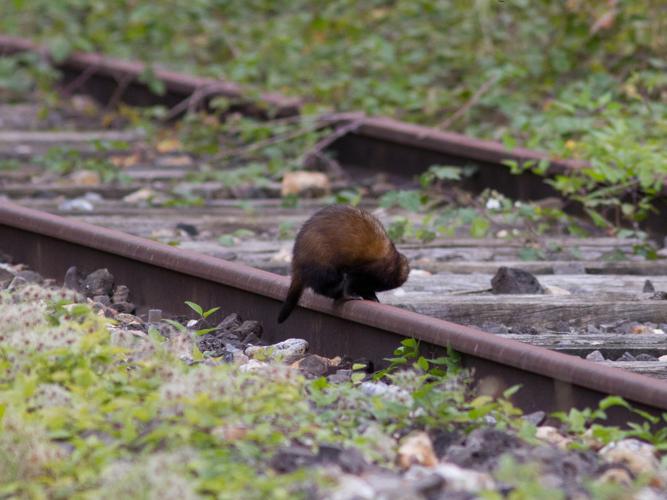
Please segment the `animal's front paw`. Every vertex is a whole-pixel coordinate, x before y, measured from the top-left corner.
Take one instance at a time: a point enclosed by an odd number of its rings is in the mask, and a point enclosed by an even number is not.
[[[357,300],[364,300],[364,297],[361,296],[356,294],[344,294],[339,300],[342,302],[346,301]]]

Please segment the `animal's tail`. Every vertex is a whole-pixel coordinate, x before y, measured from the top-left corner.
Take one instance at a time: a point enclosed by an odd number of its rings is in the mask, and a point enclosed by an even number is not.
[[[297,275],[293,275],[289,290],[278,317],[278,323],[284,322],[288,317],[296,306],[303,292],[303,285],[300,279]]]

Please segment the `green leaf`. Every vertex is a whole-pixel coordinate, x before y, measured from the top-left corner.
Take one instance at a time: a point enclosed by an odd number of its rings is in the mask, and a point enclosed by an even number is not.
[[[513,386],[512,386],[504,391],[503,394],[503,398],[508,399],[510,398],[522,388],[522,384],[517,384]]]
[[[203,318],[208,318],[208,317],[216,312],[222,308],[219,306],[210,309],[202,313]]]
[[[51,54],[53,58],[56,62],[60,63],[69,57],[73,50],[73,46],[65,35],[61,35],[52,38],[49,46]]]
[[[165,319],[164,321],[169,324],[176,328],[179,332],[187,332],[187,328],[185,326],[178,322],[174,320],[169,319]]]
[[[216,331],[217,328],[216,327],[212,327],[210,328],[200,329],[195,331],[195,334],[199,336],[200,336]]]
[[[491,225],[489,221],[485,218],[479,217],[475,217],[471,223],[470,232],[471,236],[477,238],[481,238],[487,235]]]
[[[192,349],[192,359],[195,361],[202,361],[204,357],[197,344],[195,342]]]
[[[231,247],[237,244],[237,240],[233,235],[229,234],[225,235],[223,235],[218,238],[218,243],[223,246],[227,247]]]
[[[314,389],[320,391],[326,388],[330,385],[326,377],[320,377],[318,378],[313,380],[310,385],[312,389]]]
[[[609,227],[610,223],[596,211],[589,208],[585,208],[586,213],[590,216],[595,225],[602,228]]]
[[[185,301],[186,306],[187,305],[198,314],[198,315],[203,316],[203,308],[197,304],[193,302],[189,301]]]
[[[598,406],[602,410],[606,410],[611,407],[619,406],[630,409],[630,405],[623,398],[619,396],[608,396],[600,401]]]

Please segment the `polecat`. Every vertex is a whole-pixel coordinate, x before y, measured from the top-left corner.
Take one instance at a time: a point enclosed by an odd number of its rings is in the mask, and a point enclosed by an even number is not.
[[[337,300],[364,299],[378,301],[375,292],[389,290],[400,286],[406,281],[409,271],[407,258],[398,252],[378,219],[364,210],[344,205],[334,205],[319,210],[304,224],[297,235],[293,251],[291,284],[285,301],[278,317],[278,323],[282,323],[292,312],[305,288],[311,288],[317,293]]]

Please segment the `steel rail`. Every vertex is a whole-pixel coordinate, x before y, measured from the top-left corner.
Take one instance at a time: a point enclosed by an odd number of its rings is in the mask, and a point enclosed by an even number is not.
[[[542,177],[527,171],[515,176],[501,163],[505,160],[514,160],[519,162],[549,160],[549,174],[556,174],[586,166],[584,162],[552,158],[547,153],[521,148],[510,149],[497,142],[472,138],[464,135],[379,117],[355,118],[348,119],[359,123],[358,127],[332,143],[328,149],[336,154],[339,162],[349,167],[358,166],[409,177],[422,173],[428,167],[435,164],[463,165],[473,163],[478,169],[475,175],[464,180],[463,187],[475,192],[490,188],[510,197],[525,200],[533,200],[559,195]],[[186,111],[188,107],[182,105],[192,99],[205,106],[216,96],[224,96],[242,103],[236,106],[247,113],[267,116],[290,116],[300,113],[302,101],[273,93],[264,93],[257,99],[248,98],[250,94],[239,85],[226,81],[192,76],[156,68],[154,76],[165,84],[166,92],[163,96],[155,95],[141,79],[147,66],[141,62],[121,60],[93,53],[75,53],[62,62],[55,61],[56,66],[64,73],[63,87],[77,85],[77,91],[90,94],[103,103],[118,99],[131,105],[145,106],[159,104]],[[48,48],[21,37],[0,35],[0,55],[26,51],[37,53],[53,61]],[[653,203],[656,210],[642,224],[657,237],[667,235],[667,183],[662,193]]]
[[[247,91],[237,84],[219,79],[198,77],[149,66],[141,62],[124,60],[95,53],[74,53],[62,61],[55,61],[48,48],[21,37],[0,35],[0,55],[27,52],[37,53],[51,62],[64,74],[63,87],[76,86],[74,90],[92,95],[102,102],[107,102],[114,97],[131,105],[143,106],[160,104],[173,107],[192,99],[197,98],[197,105],[207,105],[213,97],[222,96],[239,102],[245,112],[262,114],[269,113],[273,116],[290,116],[298,113],[301,105],[300,99],[290,98],[274,93],[262,93],[258,99],[250,99]],[[151,91],[142,79],[149,68],[154,68],[153,77],[165,85],[165,95],[157,95]],[[188,111],[186,105],[182,111]]]
[[[478,386],[485,392],[496,394],[516,384],[525,386],[511,399],[527,412],[537,410],[567,410],[572,407],[592,407],[609,394],[621,396],[639,408],[657,415],[667,409],[667,382],[594,363],[575,357],[499,337],[490,333],[394,307],[365,301],[355,301],[336,306],[329,300],[307,292],[289,320],[280,326],[276,322],[277,313],[288,288],[288,278],[242,265],[176,248],[116,231],[25,208],[7,201],[0,201],[0,250],[48,277],[60,280],[69,266],[74,265],[87,272],[106,266],[116,278],[116,283],[128,285],[135,303],[164,309],[175,314],[192,313],[182,302],[192,300],[206,307],[219,305],[225,313],[236,312],[243,317],[261,321],[264,328],[264,338],[271,342],[291,337],[305,338],[311,344],[311,351],[327,356],[346,355],[356,358],[365,357],[379,365],[405,337],[413,337],[419,340],[426,355],[436,355],[449,346],[461,354],[464,366],[472,369]],[[623,422],[634,417],[623,410],[612,411],[612,421]]]

